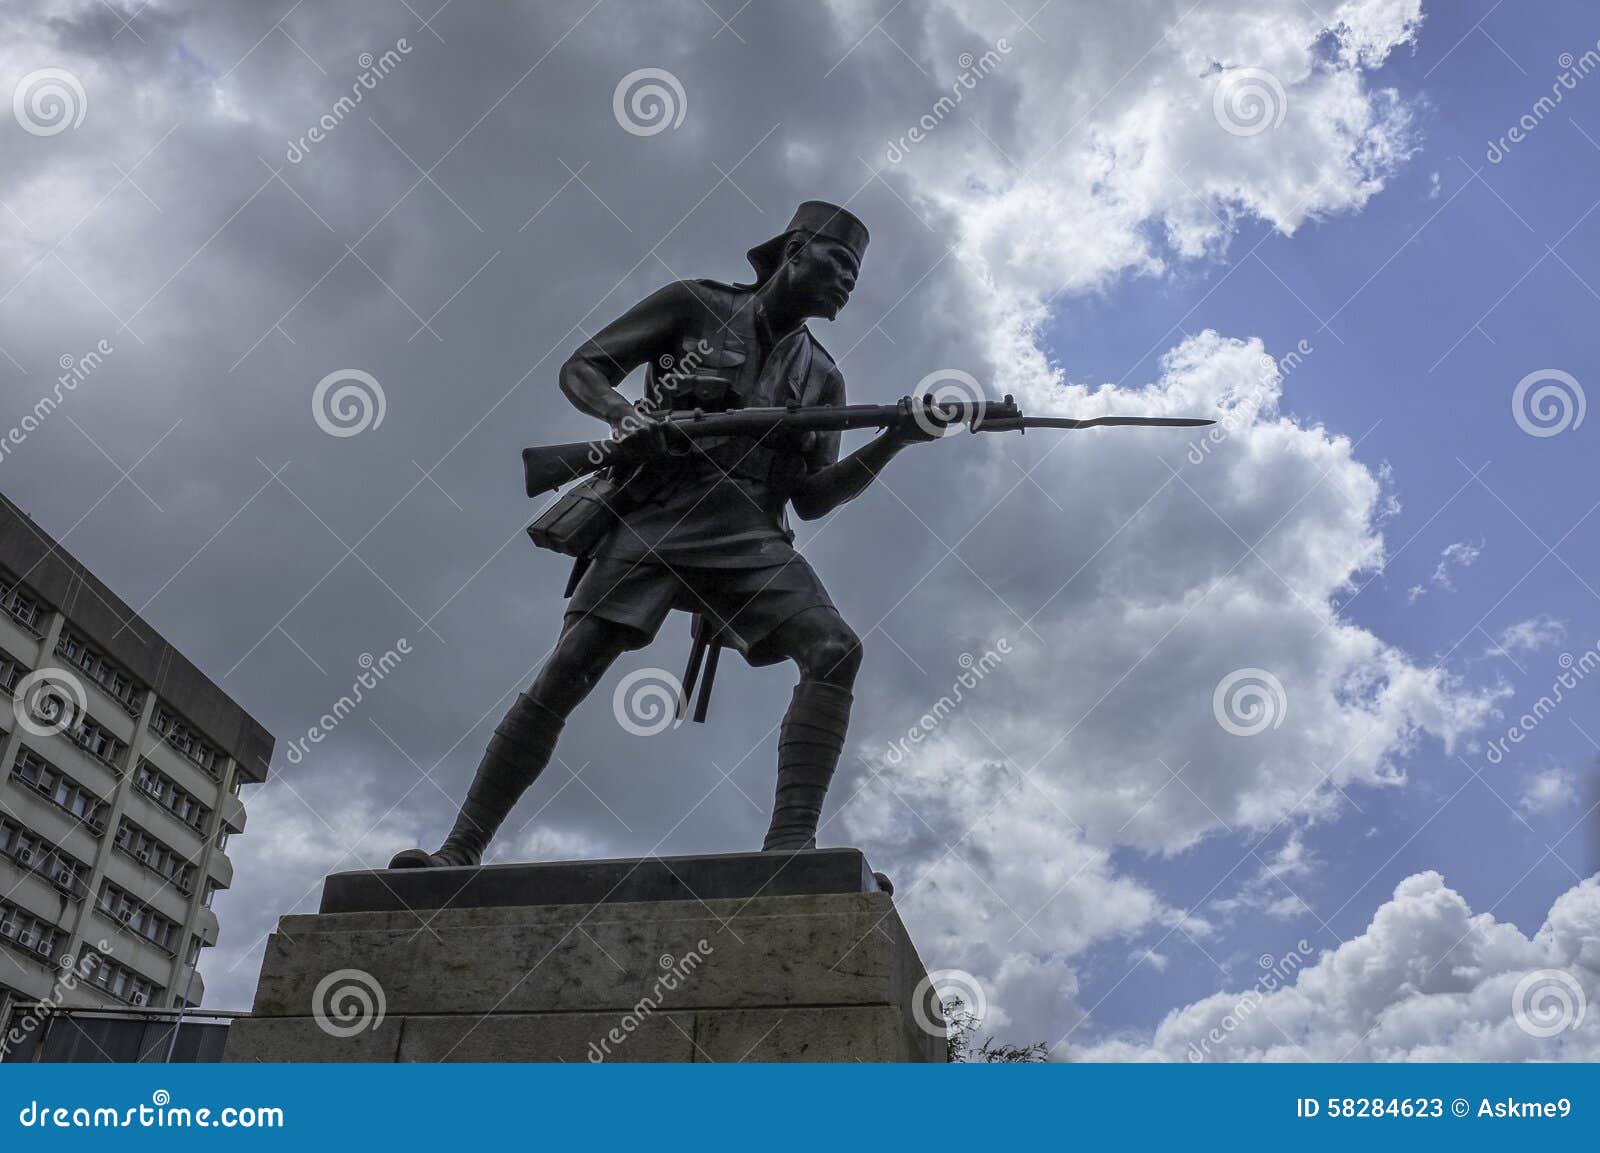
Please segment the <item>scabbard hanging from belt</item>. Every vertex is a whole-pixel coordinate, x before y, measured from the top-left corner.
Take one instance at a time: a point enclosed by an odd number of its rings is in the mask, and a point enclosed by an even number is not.
[[[702,614],[694,615],[692,627],[693,640],[677,711],[679,720],[686,714],[690,697],[694,695],[697,681],[699,682],[699,693],[692,717],[694,721],[703,723],[706,719],[711,691],[715,676],[722,646],[720,630]]]

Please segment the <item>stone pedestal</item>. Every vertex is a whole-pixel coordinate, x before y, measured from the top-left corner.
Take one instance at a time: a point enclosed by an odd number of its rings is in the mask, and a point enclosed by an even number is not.
[[[945,1037],[924,970],[887,893],[880,891],[859,850],[829,849],[787,854],[747,854],[335,874],[326,880],[321,913],[285,916],[268,942],[251,1016],[232,1024],[224,1058],[230,1061],[944,1061]]]

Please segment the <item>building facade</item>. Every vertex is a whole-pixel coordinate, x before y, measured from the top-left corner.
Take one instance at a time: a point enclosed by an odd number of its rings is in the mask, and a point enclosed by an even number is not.
[[[42,1005],[167,1008],[200,1005],[205,989],[196,964],[220,932],[211,899],[233,881],[227,840],[246,828],[240,786],[265,780],[274,742],[264,728],[8,500],[0,496],[0,1025],[7,1029]]]

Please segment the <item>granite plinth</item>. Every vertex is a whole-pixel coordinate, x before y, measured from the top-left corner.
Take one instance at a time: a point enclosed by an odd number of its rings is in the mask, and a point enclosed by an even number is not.
[[[855,849],[796,852],[334,875],[327,880],[321,914],[286,916],[269,939],[251,1016],[232,1025],[224,1059],[279,1061],[943,1061],[946,1042],[924,969],[893,905]]]
[[[564,862],[530,863],[448,868],[355,871],[332,874],[324,880],[321,913],[637,902],[878,891],[878,885],[860,849],[832,848],[783,853],[743,853]]]

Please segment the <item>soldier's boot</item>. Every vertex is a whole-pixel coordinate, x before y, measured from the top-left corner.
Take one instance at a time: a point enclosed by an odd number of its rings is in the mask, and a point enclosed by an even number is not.
[[[763,851],[787,851],[816,848],[816,832],[824,799],[844,745],[852,699],[851,691],[822,681],[804,679],[794,689],[792,701],[780,728],[777,782],[772,820],[763,844]]]
[[[524,693],[520,695],[495,730],[453,827],[440,849],[431,854],[419,848],[401,851],[389,862],[390,869],[478,865],[487,845],[515,803],[547,765],[564,723],[564,718]]]

